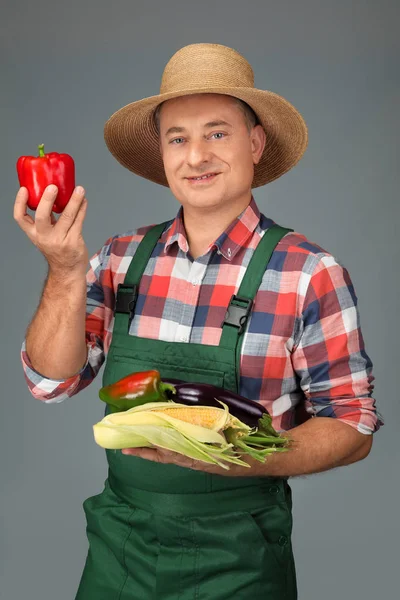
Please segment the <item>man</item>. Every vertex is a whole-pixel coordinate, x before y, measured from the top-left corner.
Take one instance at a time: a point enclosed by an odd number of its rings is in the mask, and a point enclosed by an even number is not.
[[[364,349],[355,294],[348,272],[325,250],[290,229],[284,229],[260,213],[250,190],[284,174],[299,161],[307,145],[307,127],[294,106],[275,94],[254,88],[252,67],[237,51],[215,44],[196,44],[180,49],[165,66],[159,95],[130,104],[113,114],[105,126],[105,141],[116,159],[132,171],[169,188],[182,206],[176,218],[157,227],[144,227],[110,238],[93,258],[86,274],[88,254],[81,232],[87,204],[83,188],[77,188],[57,223],[50,213],[57,191],[52,185],[43,195],[34,220],[26,214],[27,191],[22,187],[16,198],[15,219],[49,262],[49,272],[41,302],[24,341],[21,354],[26,380],[33,395],[45,402],[58,402],[85,389],[106,361],[102,385],[107,385],[132,372],[156,368],[164,379],[174,378],[222,386],[262,403],[272,415],[274,428],[291,436],[291,451],[270,456],[264,464],[248,459],[251,468],[232,466],[229,471],[156,448],[107,451],[109,473],[102,493],[85,501],[89,550],[76,600],[114,600],[125,598],[187,600],[192,598],[293,600],[298,597],[291,541],[292,528],[290,476],[319,472],[361,460],[371,451],[372,435],[383,424],[372,397],[372,365]]]

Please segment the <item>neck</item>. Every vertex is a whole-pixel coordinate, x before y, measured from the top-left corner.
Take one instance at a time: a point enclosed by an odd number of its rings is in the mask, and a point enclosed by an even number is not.
[[[228,209],[225,205],[221,211],[221,207],[214,209],[208,207],[205,209],[200,209],[187,206],[183,208],[183,219],[191,256],[195,259],[205,253],[210,244],[214,242],[228,227],[245,209],[249,204],[251,200],[251,191],[249,195],[246,199],[241,198],[239,202],[233,202]]]

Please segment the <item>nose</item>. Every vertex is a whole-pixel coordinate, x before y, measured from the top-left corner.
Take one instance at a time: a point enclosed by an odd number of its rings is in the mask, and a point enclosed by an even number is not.
[[[187,146],[187,150],[186,161],[189,167],[195,169],[205,163],[208,163],[210,160],[211,153],[206,140],[192,140]]]

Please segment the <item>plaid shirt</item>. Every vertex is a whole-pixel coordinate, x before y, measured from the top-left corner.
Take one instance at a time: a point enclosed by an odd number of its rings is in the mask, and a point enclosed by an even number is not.
[[[294,408],[301,402],[309,415],[337,418],[365,434],[376,432],[383,423],[372,396],[373,387],[372,362],[365,351],[355,293],[348,271],[336,261],[332,255],[297,232],[289,232],[280,241],[272,257],[256,296],[252,313],[247,323],[241,351],[240,381],[239,394],[263,404],[273,418],[273,426],[281,432],[296,426]],[[141,281],[135,315],[129,334],[159,340],[218,345],[222,330],[221,325],[231,296],[237,292],[253,252],[264,233],[275,222],[260,213],[253,197],[247,208],[209,248],[206,253],[194,260],[190,255],[181,210],[162,235],[156,258],[150,259]],[[114,319],[113,313],[117,287],[122,282],[140,241],[148,230],[149,226],[111,237],[91,259],[87,277],[86,338],[89,358],[80,372],[65,380],[50,380],[33,369],[26,351],[25,339],[22,344],[21,357],[25,376],[31,395],[46,403],[56,403],[78,393],[92,382],[106,358],[111,342]]]

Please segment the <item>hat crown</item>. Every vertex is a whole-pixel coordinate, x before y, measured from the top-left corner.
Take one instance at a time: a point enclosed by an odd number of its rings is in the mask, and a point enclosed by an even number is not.
[[[199,43],[186,46],[177,51],[171,58],[164,69],[160,89],[160,94],[168,93],[197,88],[236,87],[254,88],[254,75],[252,67],[245,58],[234,49],[218,44]]]

